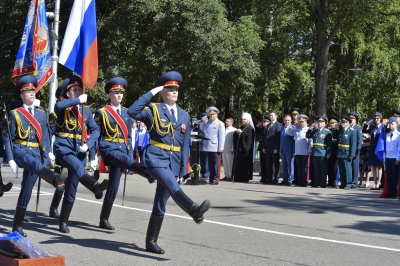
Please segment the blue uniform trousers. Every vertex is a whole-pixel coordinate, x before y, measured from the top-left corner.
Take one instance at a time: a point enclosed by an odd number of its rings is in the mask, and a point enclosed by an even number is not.
[[[283,182],[287,182],[291,183],[293,182],[292,159],[293,158],[292,154],[282,153],[281,152],[282,166],[283,178]]]
[[[23,174],[23,179],[21,183],[21,189],[18,200],[17,205],[23,207],[27,207],[32,193],[32,190],[35,184],[41,169],[45,166],[41,162],[39,150],[37,153],[23,153],[15,154],[14,157],[15,161],[19,167],[24,169]],[[40,148],[35,148],[38,149]]]
[[[59,156],[58,160],[60,164],[68,169],[68,176],[65,182],[65,189],[63,202],[72,203],[75,201],[77,187],[79,183],[80,178],[87,173],[85,166],[86,164],[86,153],[78,153],[78,157],[72,154],[70,154],[63,156]]]
[[[389,188],[389,195],[394,196],[398,195],[397,194],[398,177],[399,173],[400,166],[398,165],[396,165],[396,159],[394,158],[386,158],[385,161],[387,175]]]
[[[117,195],[121,177],[124,169],[128,169],[129,170],[134,171],[134,169],[130,169],[130,166],[135,162],[133,157],[131,157],[125,153],[119,150],[115,150],[109,152],[105,161],[109,166],[109,184],[105,196],[105,200],[110,201],[114,201]]]
[[[164,216],[166,207],[166,203],[169,197],[181,189],[180,185],[177,183],[176,178],[174,174],[169,167],[167,168],[149,168],[148,166],[147,170],[150,175],[157,180],[157,185],[152,212],[152,215],[160,216]]]
[[[207,160],[209,171],[209,179],[210,183],[213,183],[215,179],[216,180],[218,172],[218,153],[216,152],[206,152],[205,151]]]
[[[298,173],[298,184],[301,185],[307,185],[307,179],[306,181],[308,166],[308,155],[296,155],[295,158],[295,162],[297,167]]]
[[[352,183],[352,160],[347,158],[337,158],[337,162],[339,167],[341,187],[346,187],[344,186],[351,187]]]
[[[205,151],[200,151],[200,167],[201,165],[200,173],[202,177],[208,177],[210,173],[209,172],[208,162],[207,158],[206,153]]]
[[[359,177],[359,171],[360,165],[359,167],[360,161],[360,157],[358,154],[352,161],[352,184],[355,186],[357,186]]]

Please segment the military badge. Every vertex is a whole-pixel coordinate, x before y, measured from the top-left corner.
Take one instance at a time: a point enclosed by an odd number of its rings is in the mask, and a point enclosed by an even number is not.
[[[160,119],[162,123],[164,123],[168,120],[165,119]]]
[[[127,121],[128,119],[126,116],[125,120]]]
[[[186,124],[182,124],[181,126],[181,130],[183,134],[185,133],[187,129]]]
[[[348,135],[345,135],[346,140],[348,137]]]
[[[321,134],[319,137],[319,138],[324,139],[326,135],[325,134]]]

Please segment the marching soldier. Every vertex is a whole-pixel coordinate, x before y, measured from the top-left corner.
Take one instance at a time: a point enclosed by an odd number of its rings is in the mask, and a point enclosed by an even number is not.
[[[137,173],[146,176],[145,170],[140,167],[139,163],[135,161],[133,155],[131,130],[133,121],[128,114],[128,109],[120,105],[123,98],[124,93],[127,87],[127,82],[124,78],[116,77],[109,80],[105,87],[105,91],[111,100],[111,103],[98,110],[95,114],[95,120],[100,130],[101,137],[100,146],[100,152],[105,165],[109,165],[109,185],[104,200],[101,212],[99,227],[108,230],[114,230],[114,227],[108,221],[115,198],[117,194],[123,170],[126,169]],[[154,183],[154,178],[148,176],[149,183]]]
[[[332,145],[332,138],[331,131],[330,131],[324,127],[327,121],[327,118],[323,116],[319,116],[316,120],[318,125],[315,125],[314,129],[308,129],[306,137],[308,138],[312,138],[313,140],[312,156],[314,168],[314,184],[312,187],[322,188],[326,188],[326,182],[328,161],[331,155]]]
[[[147,167],[147,172],[157,180],[157,185],[153,208],[148,227],[146,237],[146,250],[153,253],[164,254],[164,250],[158,246],[157,241],[165,213],[166,202],[170,196],[185,212],[191,216],[196,223],[200,224],[204,219],[203,214],[210,208],[210,203],[207,199],[200,206],[196,204],[184,193],[179,185],[176,181],[176,176],[183,177],[187,172],[187,164],[189,152],[190,134],[190,118],[189,114],[179,107],[176,103],[178,99],[178,90],[182,80],[181,74],[174,71],[166,73],[157,80],[155,84],[155,88],[140,97],[129,109],[128,114],[132,117],[144,122],[149,130],[151,142],[144,150],[143,161],[144,166]],[[158,93],[159,91],[163,101],[158,104],[150,103],[151,98]]]
[[[340,173],[340,180],[341,184],[338,188],[345,189],[351,189],[352,183],[352,159],[356,156],[357,140],[357,135],[355,130],[350,127],[351,118],[347,116],[341,116],[341,126],[336,134],[338,134],[337,136],[333,136],[334,139],[337,139],[338,144],[337,159],[338,164]]]
[[[17,83],[15,87],[15,94],[21,97],[24,106],[22,106],[10,111],[9,116],[9,127],[10,131],[7,130],[5,137],[5,145],[8,162],[14,175],[17,176],[17,168],[18,166],[24,169],[20,192],[14,217],[12,231],[16,231],[25,237],[27,236],[22,229],[26,208],[30,199],[33,187],[35,184],[38,176],[58,189],[63,190],[66,175],[61,176],[46,168],[46,166],[54,162],[54,156],[51,152],[47,123],[46,113],[41,107],[33,106],[36,94],[35,91],[37,84],[37,78],[28,75],[22,77]]]
[[[85,107],[84,125],[82,125],[82,103],[86,103],[87,95],[82,93],[82,81],[80,77],[71,75],[62,83],[63,94],[64,100],[58,101],[55,105],[55,112],[57,116],[57,132],[58,136],[54,144],[54,151],[57,161],[64,167],[68,168],[68,177],[66,181],[63,201],[60,216],[59,231],[63,233],[70,233],[67,224],[75,199],[77,186],[79,182],[88,189],[94,193],[97,199],[101,199],[103,195],[103,191],[107,189],[108,184],[108,180],[105,180],[100,184],[87,173],[86,168],[86,151],[92,147],[99,136],[99,129],[93,118],[91,111],[89,107]],[[91,137],[88,140],[86,128],[90,133]]]

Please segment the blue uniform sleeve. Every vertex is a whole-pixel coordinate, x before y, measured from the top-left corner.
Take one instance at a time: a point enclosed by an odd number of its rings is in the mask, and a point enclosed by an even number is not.
[[[58,117],[61,116],[63,116],[64,109],[69,108],[67,107],[74,106],[80,104],[80,102],[79,98],[76,98],[72,99],[67,99],[60,101],[56,102],[54,109],[54,111]]]
[[[13,150],[12,143],[14,141],[15,137],[15,133],[16,129],[15,124],[16,126],[15,119],[14,115],[11,111],[8,115],[9,126],[6,128],[5,139],[5,150],[7,158],[8,161],[13,160],[14,160],[13,154]],[[9,129],[10,131],[7,130]]]
[[[85,112],[85,118],[87,119],[86,123],[87,129],[88,129],[90,133],[90,137],[86,143],[87,147],[88,145],[88,150],[89,150],[94,147],[95,143],[98,139],[100,135],[99,127],[97,125],[94,119],[90,109],[89,107],[86,107]]]
[[[183,143],[183,145],[181,151],[180,174],[178,175],[181,177],[182,177],[187,174],[187,167],[189,155],[189,151],[190,135],[190,118],[188,114],[187,117],[187,118],[184,124],[186,125],[186,130],[184,134]]]

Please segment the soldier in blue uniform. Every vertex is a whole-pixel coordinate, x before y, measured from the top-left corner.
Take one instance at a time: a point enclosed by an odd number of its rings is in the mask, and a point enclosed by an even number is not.
[[[356,155],[357,143],[357,134],[355,130],[350,126],[351,118],[347,116],[341,116],[341,125],[337,133],[333,137],[333,139],[336,139],[338,144],[337,159],[338,164],[340,173],[340,180],[341,184],[338,188],[345,189],[351,189],[352,183],[352,161]]]
[[[17,177],[17,168],[18,166],[24,169],[20,192],[14,217],[12,231],[17,231],[24,237],[28,236],[22,231],[22,226],[28,203],[30,199],[33,187],[35,184],[38,176],[58,189],[63,189],[66,176],[61,176],[46,168],[54,159],[54,155],[51,153],[47,122],[46,112],[41,108],[33,105],[35,99],[37,82],[35,77],[27,75],[22,77],[17,83],[15,87],[15,94],[21,97],[23,104],[22,106],[10,111],[8,116],[10,131],[5,134],[5,145],[8,162],[13,173]]]
[[[63,83],[63,94],[64,100],[58,101],[55,105],[55,112],[57,116],[57,138],[53,146],[55,155],[58,162],[64,167],[68,169],[68,177],[66,181],[63,201],[60,215],[59,230],[63,233],[70,233],[67,224],[75,199],[77,186],[79,182],[88,189],[94,193],[97,199],[101,199],[104,191],[108,185],[108,180],[104,180],[101,184],[91,177],[86,170],[86,151],[92,147],[99,136],[99,129],[93,118],[91,111],[89,107],[85,107],[84,126],[85,130],[82,132],[82,103],[86,103],[87,95],[82,93],[82,81],[80,77],[69,75]],[[88,140],[86,135],[88,129],[91,136]],[[82,141],[86,142],[82,145]]]
[[[100,146],[100,152],[105,165],[109,165],[109,185],[104,200],[101,212],[99,227],[104,229],[113,230],[115,229],[108,221],[115,198],[116,198],[123,170],[126,169],[137,173],[146,177],[145,169],[141,168],[138,162],[134,160],[132,145],[132,120],[128,113],[128,109],[124,107],[120,104],[123,98],[123,95],[127,87],[127,82],[124,78],[116,77],[108,81],[105,87],[105,91],[111,99],[111,103],[96,111],[95,116],[95,120],[100,130],[101,137]],[[150,183],[154,183],[154,178],[147,176]]]
[[[144,122],[149,131],[151,140],[149,145],[145,148],[142,163],[147,168],[147,172],[157,180],[157,185],[153,208],[147,231],[146,240],[146,250],[153,253],[164,254],[164,250],[158,246],[157,241],[165,213],[166,203],[170,196],[185,212],[191,216],[196,223],[201,223],[204,219],[203,214],[210,208],[210,203],[207,199],[200,206],[196,204],[184,193],[179,185],[176,181],[176,176],[183,177],[187,172],[187,163],[189,154],[190,132],[190,115],[176,104],[178,97],[178,89],[182,81],[182,77],[180,73],[173,71],[169,71],[158,79],[155,84],[155,88],[140,97],[129,109],[128,114],[132,117]],[[159,91],[163,100],[160,104],[150,103],[151,98],[158,93]]]
[[[351,188],[353,189],[357,188],[358,181],[359,177],[360,161],[360,156],[359,156],[363,141],[362,131],[361,127],[357,125],[358,121],[358,116],[356,112],[349,112],[348,115],[352,120],[350,126],[356,131],[357,137],[357,142],[356,155],[352,162],[352,184]]]
[[[307,131],[306,138],[312,138],[313,140],[312,156],[314,168],[314,185],[311,187],[322,188],[326,188],[326,183],[328,160],[331,156],[332,146],[332,138],[331,131],[325,128],[327,122],[327,118],[323,116],[320,116],[316,118],[317,124],[312,130],[311,128]]]

